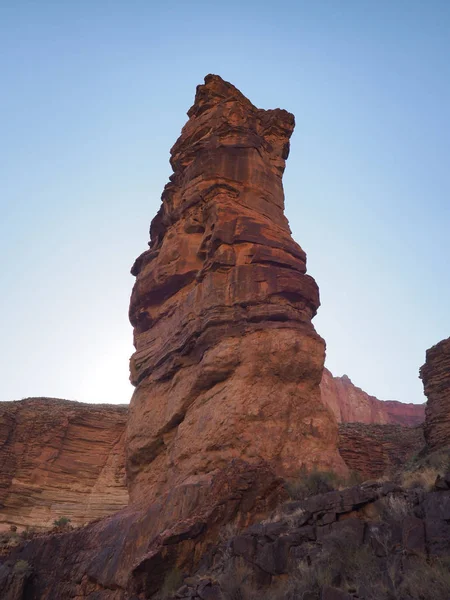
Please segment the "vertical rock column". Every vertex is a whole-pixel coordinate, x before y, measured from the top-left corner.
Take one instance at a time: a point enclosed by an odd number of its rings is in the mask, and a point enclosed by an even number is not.
[[[426,363],[420,368],[420,376],[423,382],[425,394],[428,400],[425,411],[425,424],[424,431],[427,444],[431,450],[435,450],[450,446],[450,338],[447,338],[426,351]]]
[[[302,464],[346,470],[337,450],[337,423],[330,410],[322,404],[319,389],[324,360],[324,343],[311,323],[319,305],[319,291],[313,278],[306,274],[306,255],[293,239],[284,212],[283,174],[295,117],[284,110],[258,110],[239,90],[216,75],[208,75],[197,90],[194,104],[188,112],[189,118],[171,152],[172,175],[163,192],[161,208],[151,224],[149,249],[136,260],[131,272],[137,277],[131,297],[130,314],[136,350],[131,359],[131,379],[136,388],[131,403],[127,434],[127,471],[131,501],[154,498],[179,484],[202,482],[237,457],[249,462],[266,461],[279,475],[294,475]]]

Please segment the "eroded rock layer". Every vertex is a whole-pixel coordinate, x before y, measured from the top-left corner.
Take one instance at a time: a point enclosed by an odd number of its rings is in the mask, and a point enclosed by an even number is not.
[[[426,351],[426,363],[421,367],[420,374],[424,387],[424,392],[428,399],[426,410],[425,427],[425,438],[430,449],[434,450],[450,446],[450,338],[447,338]]]
[[[35,537],[22,548],[13,552],[6,565],[0,564],[0,597],[9,600],[22,600],[22,596],[3,596],[2,592],[11,591],[11,583],[3,579],[10,568],[14,576],[14,561],[26,561],[32,573],[27,589],[27,598],[38,600],[124,600],[156,598],[155,593],[160,590],[166,576],[175,569],[187,573],[194,571],[210,546],[217,542],[226,525],[232,522],[237,528],[252,524],[270,513],[287,495],[282,481],[263,463],[251,464],[232,460],[225,469],[211,477],[207,487],[193,483],[175,488],[150,506],[142,507],[131,505],[115,514],[71,532]]]
[[[354,385],[347,375],[340,377],[333,376],[329,369],[324,369],[321,384],[322,401],[331,408],[338,422],[343,423],[356,422],[370,424],[398,424],[406,426],[415,426],[421,424],[425,417],[425,404],[404,403],[396,401],[382,401],[368,394],[360,388]]]
[[[45,398],[31,398],[26,400],[0,403],[0,529],[10,525],[47,527],[62,516],[69,518],[75,526],[115,512],[127,505],[128,495],[125,483],[125,453],[124,444],[127,407],[110,405],[91,405],[68,401]]]
[[[313,463],[340,471],[345,468],[337,451],[337,425],[329,410],[321,402],[319,386],[324,362],[324,343],[310,323],[320,303],[316,282],[306,273],[306,255],[292,238],[284,210],[282,178],[295,118],[285,110],[259,110],[233,86],[212,74],[197,89],[195,102],[188,114],[189,118],[171,152],[172,175],[162,194],[162,205],[150,228],[150,248],[135,261],[132,271],[136,278],[130,304],[130,319],[134,327],[135,352],[131,360],[131,380],[137,386],[131,402],[127,434],[128,476],[131,499],[154,497],[172,485],[190,478],[201,478],[238,456],[250,462],[263,459],[280,474],[296,473],[300,465]]]
[[[363,480],[377,478],[386,475],[390,476],[406,464],[411,458],[422,450],[425,444],[422,426],[412,427],[403,427],[397,424],[386,424],[340,423],[339,428],[339,450],[350,471],[358,474]]]

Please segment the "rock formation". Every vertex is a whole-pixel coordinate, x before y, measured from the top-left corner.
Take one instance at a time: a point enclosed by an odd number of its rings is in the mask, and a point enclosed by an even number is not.
[[[406,427],[396,424],[382,424],[342,423],[339,426],[339,451],[349,469],[360,476],[362,480],[377,478],[385,475],[391,476],[422,450],[425,444],[422,426],[412,427]]]
[[[12,525],[36,527],[49,527],[59,516],[68,516],[75,525],[112,513],[126,505],[128,496],[124,477],[125,455],[124,434],[129,406],[86,405],[78,402],[41,398],[0,403],[0,530]],[[368,477],[378,476],[392,467],[390,447],[401,457],[407,456],[413,439],[421,439],[421,433],[403,432],[397,429],[361,427],[346,428],[342,425],[339,429],[339,452],[349,468]],[[351,384],[349,379],[334,377],[325,368],[321,385],[323,398],[335,411],[337,419],[369,419],[365,402],[367,398],[382,405],[399,407],[395,419],[406,420],[419,419],[422,406],[383,402],[369,396]],[[386,411],[372,410],[370,418],[387,422]],[[80,454],[85,465],[77,473]],[[356,400],[358,409],[352,410],[351,403]],[[386,451],[386,438],[391,440]],[[95,439],[91,449],[89,439]]]
[[[302,464],[344,473],[348,470],[338,450],[338,425],[332,411],[322,400],[319,387],[323,369],[324,343],[310,323],[319,305],[318,287],[306,271],[306,255],[292,239],[285,215],[282,179],[294,118],[284,110],[263,111],[254,107],[236,88],[211,74],[199,88],[188,121],[170,154],[174,172],[163,193],[161,210],[152,222],[150,248],[137,259],[131,272],[137,277],[129,306],[136,350],[130,362],[131,378],[136,387],[131,403],[126,433],[127,474],[130,503],[126,508],[73,531],[39,534],[15,547],[7,557],[0,557],[0,596],[6,600],[88,600],[134,600],[154,597],[174,568],[186,574],[211,566],[217,558],[217,543],[230,525],[240,529],[257,523],[288,498],[283,477],[296,476]],[[123,426],[126,408],[90,406],[87,414],[85,408],[57,401],[50,412],[37,399],[7,406],[3,414],[3,502],[11,521],[32,495],[35,508],[28,516],[44,524],[61,515],[80,523],[118,508],[127,502],[123,484]],[[375,484],[309,499],[306,505],[295,503],[286,521],[296,527],[288,536],[284,521],[243,541],[236,555],[252,558],[261,577],[283,575],[290,556],[298,565],[304,541],[319,542],[342,521],[353,519],[362,538],[367,527],[362,521],[380,499],[394,492],[396,487]],[[435,531],[427,537],[428,547],[437,540],[446,517],[430,504]],[[209,591],[195,588],[191,597],[218,598]]]
[[[15,579],[10,582],[9,577],[14,575],[14,562],[20,560],[30,566],[32,577],[28,584],[26,597],[35,600],[134,600],[151,598],[161,588],[167,574],[176,568],[187,573],[196,569],[212,542],[217,541],[225,526],[231,522],[238,528],[250,525],[270,513],[287,495],[281,479],[276,477],[265,465],[231,461],[226,468],[211,477],[210,486],[202,488],[201,503],[197,484],[175,488],[163,498],[147,507],[132,505],[115,514],[70,532],[36,537],[12,553],[5,566],[0,563],[0,598],[7,600],[26,600],[20,596],[7,596]]]
[[[110,405],[91,405],[46,398],[32,398],[20,401],[0,403],[0,530],[10,525],[46,527],[52,525],[53,521],[63,516],[71,519],[72,524],[79,525],[114,512],[127,505],[128,497],[125,481],[125,457],[124,444],[127,407]]]
[[[340,377],[334,377],[328,369],[324,369],[321,384],[321,393],[323,402],[331,408],[338,422],[347,423],[354,422],[370,424],[397,424],[407,426],[415,426],[420,424],[424,421],[425,413],[425,404],[402,403],[395,401],[382,401],[355,386],[347,375]]]
[[[445,599],[449,597],[448,569],[450,530],[450,473],[442,474],[432,492],[416,489],[406,490],[391,482],[374,482],[286,502],[277,495],[277,482],[266,472],[254,466],[238,465],[217,475],[200,511],[169,529],[165,529],[147,546],[154,527],[153,513],[143,515],[130,508],[70,533],[38,537],[15,549],[0,567],[0,597],[4,600],[138,600],[162,598],[157,594],[164,582],[173,582],[163,597],[172,600],[226,600],[230,598],[320,598],[324,600],[351,600],[357,598],[391,600],[394,579],[397,598]],[[274,510],[265,521],[238,521],[257,508],[260,498],[271,498]],[[223,530],[217,544],[208,544],[206,531],[220,527],[231,515],[238,516],[237,527]],[[319,570],[315,577],[309,575],[309,568]],[[295,597],[288,577],[297,587]],[[173,586],[174,573],[181,576]],[[328,588],[327,582],[343,589]],[[230,583],[237,591],[231,596]],[[259,505],[264,513],[270,507]]]
[[[341,471],[345,469],[337,450],[337,424],[321,401],[319,386],[324,362],[324,344],[311,323],[320,302],[316,283],[306,272],[306,255],[292,239],[284,210],[282,179],[295,117],[284,110],[259,110],[232,85],[211,74],[197,90],[189,118],[171,152],[172,175],[163,192],[161,208],[151,224],[150,248],[137,259],[131,271],[137,277],[131,298],[130,319],[134,327],[135,352],[131,360],[131,380],[137,386],[131,402],[127,434],[127,472],[131,499],[153,498],[183,481],[206,481],[209,474],[238,457],[251,463],[263,459],[279,474],[295,474],[301,465],[316,465]]]
[[[425,437],[428,445],[431,450],[435,450],[450,446],[450,338],[447,338],[426,351],[426,363],[421,367],[420,376],[423,382],[425,395],[428,399],[426,410],[425,427]]]

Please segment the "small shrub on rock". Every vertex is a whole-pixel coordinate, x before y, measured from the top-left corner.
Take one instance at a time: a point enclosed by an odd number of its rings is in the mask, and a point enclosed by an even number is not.
[[[167,600],[173,597],[178,589],[182,586],[183,581],[183,577],[181,572],[178,568],[174,568],[168,572],[165,577],[164,582],[158,597],[159,600]]]
[[[450,597],[450,572],[449,565],[442,561],[437,559],[429,563],[425,560],[418,562],[404,574],[402,582],[399,587],[397,598],[408,598],[408,600],[448,600]]]
[[[67,528],[69,525],[71,521],[71,519],[64,516],[63,516],[53,521],[55,522],[53,522],[54,527],[61,528]]]
[[[13,568],[13,572],[17,574],[25,573],[31,571],[31,568],[28,562],[24,560],[19,560],[14,564]]]
[[[251,568],[242,559],[238,559],[231,562],[220,578],[219,582],[224,600],[258,600],[263,597],[258,594],[253,581],[254,574]]]
[[[399,495],[391,495],[384,498],[382,502],[382,518],[388,521],[400,522],[411,513],[412,508],[410,503],[407,498]]]
[[[319,470],[315,468],[309,473],[303,465],[298,477],[287,482],[286,488],[292,500],[302,500],[310,496],[324,493],[332,491],[338,488],[340,482],[338,477],[334,472],[330,471]]]

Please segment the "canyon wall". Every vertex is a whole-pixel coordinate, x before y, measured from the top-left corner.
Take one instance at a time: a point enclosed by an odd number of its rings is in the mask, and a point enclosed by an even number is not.
[[[172,175],[162,194],[162,205],[150,228],[150,248],[135,261],[132,272],[136,277],[130,304],[130,319],[134,329],[135,352],[131,360],[131,377],[136,389],[131,401],[127,433],[127,474],[131,500],[154,498],[178,483],[207,480],[209,475],[238,457],[250,463],[263,459],[278,474],[293,475],[303,463],[345,472],[345,466],[337,451],[337,423],[321,400],[319,387],[324,361],[324,343],[311,323],[319,305],[319,291],[313,278],[306,274],[306,254],[292,238],[285,213],[282,179],[295,117],[284,110],[259,110],[232,85],[211,74],[197,90],[189,118],[171,152]]]
[[[346,423],[355,422],[370,424],[397,424],[407,426],[415,426],[421,424],[425,417],[425,404],[404,403],[395,401],[382,401],[355,386],[347,375],[340,377],[334,377],[329,370],[325,368],[323,374],[321,382],[321,393],[323,402],[331,408],[338,422]]]
[[[426,410],[425,429],[425,437],[428,445],[431,450],[435,450],[450,446],[450,338],[443,340],[431,348],[426,351],[426,363],[421,367],[420,376],[423,382],[425,395],[428,399]]]
[[[339,452],[350,470],[359,475],[362,480],[377,478],[385,475],[389,476],[396,472],[423,449],[425,445],[423,430],[423,426],[407,427],[396,424],[369,424],[353,423],[340,423],[339,428]]]
[[[124,443],[127,406],[91,405],[63,400],[44,398],[30,398],[14,402],[0,402],[0,529],[6,529],[9,525],[46,527],[51,526],[55,520],[63,516],[71,519],[72,524],[79,525],[115,512],[127,505],[128,495],[125,483],[125,452]]]

